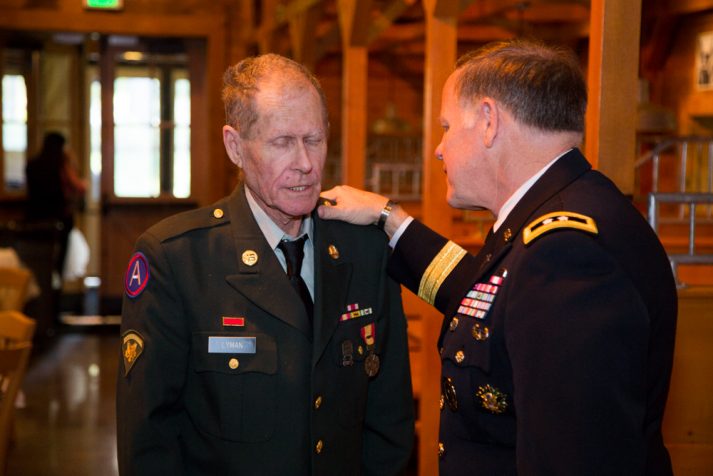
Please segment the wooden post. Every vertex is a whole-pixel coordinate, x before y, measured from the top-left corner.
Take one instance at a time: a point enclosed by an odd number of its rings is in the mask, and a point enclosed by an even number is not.
[[[424,0],[426,20],[426,41],[424,75],[423,178],[422,220],[429,226],[447,237],[451,232],[452,211],[446,200],[447,186],[441,163],[435,159],[434,153],[442,134],[439,118],[440,114],[442,90],[447,78],[454,69],[457,53],[457,20],[460,2],[445,0]],[[438,443],[440,382],[440,361],[436,344],[442,316],[431,306],[422,306],[419,310],[423,320],[422,371],[419,411],[418,472],[422,476],[438,474]]]
[[[634,187],[634,164],[636,157],[636,134],[641,6],[641,0],[622,1],[618,0],[592,0],[591,7],[588,79],[589,99],[586,122],[585,153],[590,162],[613,180],[625,194],[632,194]]]
[[[370,1],[354,0],[338,0],[340,28],[342,32],[343,54],[342,113],[342,183],[359,188],[365,187],[365,174],[367,127],[367,88],[368,66],[367,32],[369,23]]]

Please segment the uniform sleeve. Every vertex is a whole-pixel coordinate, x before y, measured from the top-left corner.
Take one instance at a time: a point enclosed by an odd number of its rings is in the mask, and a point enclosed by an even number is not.
[[[181,394],[185,378],[190,339],[182,315],[181,303],[173,283],[173,273],[159,241],[150,235],[145,234],[137,241],[137,252],[142,253],[148,265],[143,291],[134,297],[124,296],[121,330],[123,343],[131,335],[134,339],[130,344],[136,345],[138,341],[140,351],[127,373],[126,342],[122,347],[117,388],[117,425],[119,474],[128,475],[183,474],[179,444],[180,422],[185,416]]]
[[[414,407],[409,360],[406,321],[403,311],[400,290],[400,286],[384,274],[382,278],[385,282],[385,315],[381,318],[386,320],[386,335],[381,357],[380,371],[369,385],[363,436],[362,471],[364,475],[381,476],[403,474],[412,452],[414,440]]]
[[[415,219],[402,234],[389,260],[388,271],[391,277],[434,306],[445,315],[450,315],[455,311],[463,295],[469,290],[473,283],[473,277],[477,268],[475,257]],[[429,299],[427,286],[422,286],[423,277],[433,285],[436,292]],[[441,275],[444,279],[440,280]]]
[[[506,343],[513,372],[515,414],[517,419],[517,469],[519,474],[571,475],[644,474],[644,443],[642,423],[646,404],[646,361],[649,326],[646,308],[627,275],[593,238],[576,231],[560,231],[536,240],[524,254],[523,260],[510,277],[509,292],[500,298],[507,300]]]

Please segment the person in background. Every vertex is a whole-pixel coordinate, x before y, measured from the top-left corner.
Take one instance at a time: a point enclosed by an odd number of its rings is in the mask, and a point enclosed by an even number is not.
[[[222,132],[229,159],[241,170],[242,179],[232,194],[209,207],[176,215],[154,226],[140,236],[126,273],[121,334],[121,360],[117,392],[118,460],[121,475],[396,475],[405,470],[414,440],[414,419],[405,318],[402,310],[399,286],[386,275],[387,238],[379,231],[337,222],[324,222],[313,213],[319,198],[321,175],[327,152],[328,122],[325,96],[315,77],[300,64],[278,55],[269,54],[245,59],[225,71],[223,94],[227,123]]]
[[[85,182],[78,175],[74,155],[66,146],[66,139],[60,132],[49,132],[45,134],[40,152],[29,160],[26,167],[27,205],[27,220],[33,222],[61,222],[60,239],[60,248],[54,269],[61,277],[67,251],[69,234],[74,226],[74,215],[77,211],[87,189]]]
[[[672,475],[670,458],[662,440],[661,426],[671,373],[677,312],[676,287],[664,249],[647,222],[610,180],[593,169],[578,149],[583,136],[587,89],[576,58],[571,52],[520,39],[490,44],[462,57],[444,85],[440,120],[444,133],[436,152],[446,176],[448,204],[459,209],[492,211],[496,220],[481,250],[475,256],[408,216],[402,208],[378,195],[342,186],[323,193],[334,205],[319,207],[319,216],[361,224],[382,223],[391,239],[390,275],[445,314],[439,340],[441,363],[440,475]]]

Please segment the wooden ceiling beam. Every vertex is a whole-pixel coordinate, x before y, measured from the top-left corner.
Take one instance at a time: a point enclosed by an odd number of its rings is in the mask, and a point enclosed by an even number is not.
[[[322,9],[316,4],[310,8],[292,14],[288,23],[292,49],[293,59],[303,64],[313,72],[316,64],[316,48],[317,40],[314,33],[322,15]]]
[[[343,43],[347,45],[356,46],[367,46],[368,42],[368,34],[371,18],[371,0],[338,0],[338,14],[340,30],[342,34]]]
[[[713,0],[668,0],[666,8],[668,14],[679,14],[677,15],[700,13],[709,10],[713,10]]]

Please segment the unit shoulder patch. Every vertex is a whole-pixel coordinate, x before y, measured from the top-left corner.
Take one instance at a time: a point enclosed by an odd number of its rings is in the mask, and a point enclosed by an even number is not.
[[[584,231],[594,235],[598,234],[598,229],[594,220],[588,216],[572,212],[562,211],[545,214],[533,221],[523,230],[523,241],[526,246],[544,234],[554,230],[563,229],[575,229]]]

